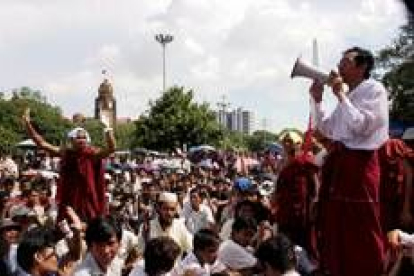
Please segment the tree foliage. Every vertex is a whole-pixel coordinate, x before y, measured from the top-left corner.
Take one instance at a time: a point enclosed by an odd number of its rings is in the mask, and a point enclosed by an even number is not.
[[[185,91],[183,87],[172,87],[154,102],[150,102],[150,108],[147,114],[142,115],[136,122],[135,138],[134,145],[151,149],[162,150],[171,150],[185,144],[190,146],[208,143],[215,145],[223,135],[218,124],[215,119],[215,114],[211,111],[206,103],[198,104],[193,102],[193,90]]]
[[[22,88],[13,90],[11,99],[0,98],[0,147],[4,149],[6,148],[10,148],[21,140],[28,138],[26,131],[23,126],[21,121],[21,117],[25,108],[29,107],[31,110],[31,114],[33,125],[44,138],[51,143],[59,145],[63,141],[64,135],[71,125],[71,122],[63,117],[60,108],[51,105],[47,103],[45,97],[41,95],[40,91],[31,90],[29,87],[23,87]]]
[[[92,118],[86,118],[84,122],[81,126],[87,130],[91,138],[91,142],[94,146],[101,147],[105,146],[104,128],[103,124],[99,120]]]
[[[263,150],[267,147],[269,143],[275,142],[277,139],[277,135],[271,132],[263,130],[258,130],[248,137],[247,141],[249,150],[254,151],[259,151]]]
[[[134,122],[126,122],[128,123],[124,123],[120,124],[118,123],[115,129],[115,134],[117,141],[117,148],[119,149],[128,150],[126,149],[131,149],[133,142],[134,138],[135,128],[136,127]]]
[[[406,25],[402,26],[399,35],[390,46],[388,46],[380,51],[377,56],[378,70],[380,76],[389,93],[389,97],[391,101],[390,114],[391,118],[404,122],[414,122],[414,18],[410,17]]]
[[[248,148],[248,144],[249,136],[246,134],[235,131],[227,130],[223,130],[223,138],[220,140],[219,147],[228,150],[245,150]]]

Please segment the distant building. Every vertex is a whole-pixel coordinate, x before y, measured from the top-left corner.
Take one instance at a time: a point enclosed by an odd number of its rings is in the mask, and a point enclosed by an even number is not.
[[[131,123],[133,120],[129,117],[120,117],[122,118],[117,118],[117,121],[116,122],[118,125]]]
[[[98,96],[95,100],[95,119],[102,120],[100,119],[104,116],[108,118],[110,127],[115,127],[116,121],[116,101],[113,95],[113,90],[112,86],[107,79],[103,79],[105,80],[100,84],[98,91]]]
[[[216,112],[216,116],[218,123],[224,127],[229,130],[238,132],[246,134],[250,134],[253,130],[253,123],[254,117],[252,111],[243,110],[242,108],[238,108],[228,112],[224,110],[220,110]]]

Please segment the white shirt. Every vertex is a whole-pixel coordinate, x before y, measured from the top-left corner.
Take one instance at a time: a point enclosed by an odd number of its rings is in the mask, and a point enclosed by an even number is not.
[[[187,204],[184,204],[182,215],[183,215],[185,222],[185,224],[190,233],[195,234],[198,230],[209,227],[210,225],[215,223],[213,215],[211,210],[208,206],[204,204],[200,204],[200,208],[198,212],[194,210],[191,206],[191,202]]]
[[[281,275],[283,276],[300,276],[300,275],[297,271],[293,270],[291,270],[283,274]]]
[[[124,262],[128,256],[128,255],[132,248],[138,246],[138,238],[135,234],[130,231],[126,229],[122,229],[122,237],[120,243],[120,247],[118,253],[118,258],[122,259]]]
[[[191,233],[187,229],[182,219],[174,219],[171,226],[164,231],[161,226],[157,216],[157,218],[150,220],[150,227],[149,234],[148,238],[150,239],[163,236],[167,236],[173,239],[180,247],[183,252],[190,252],[192,248],[193,237]],[[145,243],[142,226],[141,226],[138,237],[138,253],[144,253]]]
[[[116,257],[115,258],[111,263],[106,272],[106,273],[101,270],[101,269],[90,252],[88,252],[84,259],[75,269],[73,276],[120,276],[122,270],[123,264],[122,260],[121,260]]]
[[[8,157],[6,157],[0,164],[0,170],[3,174],[5,176],[12,176],[17,177],[18,175],[18,167],[16,163],[12,158]]]
[[[129,276],[145,276],[149,275],[145,272],[145,261],[143,260],[139,260],[136,265],[130,273]],[[169,276],[172,274],[170,273],[166,273],[164,274],[159,275],[162,276]]]
[[[190,252],[173,270],[171,274],[173,276],[180,276],[184,275],[186,271],[192,271],[194,274],[194,276],[208,276],[214,273],[218,273],[226,270],[226,266],[217,259],[213,264],[205,264],[202,266],[197,258],[193,252]]]
[[[232,227],[234,222],[234,218],[229,218],[231,219],[226,220],[223,225],[221,229],[220,234],[219,234],[222,241],[224,241],[230,239],[232,230]]]
[[[147,273],[145,271],[144,262],[145,261],[141,260],[140,261],[139,260],[131,271],[129,275],[130,276],[147,276]]]
[[[245,248],[230,239],[223,242],[220,246],[218,255],[218,259],[225,265],[229,268],[233,270],[237,270],[254,267],[257,263],[257,259]]]
[[[320,104],[316,104],[316,119],[317,127],[324,135],[333,140],[342,142],[347,148],[354,149],[376,150],[388,139],[389,124],[388,117],[388,107],[387,92],[382,84],[372,79],[369,79],[364,81],[353,90],[349,92],[342,102],[338,103],[335,109],[330,116],[326,115]]]
[[[404,232],[400,230],[399,229],[398,233],[401,243],[401,245],[408,247],[414,247],[414,234],[409,234]]]

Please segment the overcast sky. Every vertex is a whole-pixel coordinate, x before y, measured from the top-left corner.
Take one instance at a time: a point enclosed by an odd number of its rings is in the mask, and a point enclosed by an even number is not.
[[[317,37],[321,69],[329,70],[335,67],[342,51],[352,46],[357,45],[376,51],[391,43],[398,33],[398,28],[405,23],[404,11],[398,0],[351,0],[343,1],[321,0],[75,0],[0,0],[0,90],[7,91],[23,86],[41,90],[49,102],[62,108],[65,115],[70,116],[77,111],[92,116],[98,86],[102,80],[101,69],[106,69],[117,100],[119,116],[137,118],[148,106],[148,101],[158,97],[162,88],[162,49],[153,36],[158,33],[169,33],[174,35],[174,41],[167,45],[167,86],[178,85],[193,89],[197,101],[208,101],[214,109],[224,94],[231,108],[240,107],[254,111],[257,127],[261,129],[266,118],[266,130],[276,131],[286,127],[305,128],[309,111],[307,90],[310,82],[304,79],[290,79],[290,72],[296,58],[301,54],[304,60],[312,61],[312,40]]]

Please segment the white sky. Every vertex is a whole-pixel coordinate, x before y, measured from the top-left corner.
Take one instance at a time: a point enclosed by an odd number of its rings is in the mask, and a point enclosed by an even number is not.
[[[321,0],[96,0],[0,0],[0,90],[6,91],[23,86],[41,90],[51,104],[60,106],[67,117],[76,112],[92,115],[98,86],[102,80],[101,70],[105,68],[114,87],[119,117],[137,118],[148,106],[148,101],[159,96],[162,88],[162,47],[154,40],[154,35],[160,33],[174,34],[174,41],[167,45],[167,86],[176,85],[193,88],[197,101],[208,101],[214,108],[224,94],[232,108],[239,107],[254,111],[258,129],[263,127],[261,122],[266,119],[266,130],[276,131],[286,127],[305,128],[309,111],[307,91],[310,81],[303,79],[290,79],[290,71],[298,55],[302,54],[303,59],[311,61],[313,39],[317,37],[321,68],[328,70],[334,68],[343,50],[356,45],[376,51],[391,43],[398,33],[398,28],[405,23],[405,14],[398,0],[351,0],[343,1]]]

